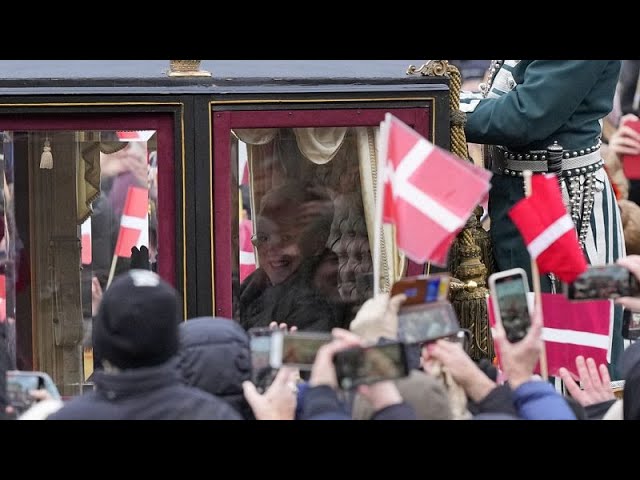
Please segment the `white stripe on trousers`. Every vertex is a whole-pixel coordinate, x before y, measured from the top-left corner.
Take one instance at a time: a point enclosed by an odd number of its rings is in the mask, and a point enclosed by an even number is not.
[[[589,229],[585,243],[585,248],[589,263],[595,265],[601,265],[614,262],[619,258],[626,255],[620,212],[617,204],[612,204],[615,200],[615,196],[607,175],[605,171],[601,168],[596,172],[595,176],[596,180],[595,185],[604,189],[595,193],[592,215],[595,220],[596,232],[596,239],[594,237],[590,222]],[[605,194],[608,203],[607,210],[608,210],[609,225],[604,225],[604,202]],[[617,245],[618,256],[614,259],[614,231],[617,231],[618,238]],[[566,199],[567,197],[566,185],[563,181],[563,193]],[[580,176],[580,185],[584,184],[584,176]],[[609,246],[607,249],[607,242]]]

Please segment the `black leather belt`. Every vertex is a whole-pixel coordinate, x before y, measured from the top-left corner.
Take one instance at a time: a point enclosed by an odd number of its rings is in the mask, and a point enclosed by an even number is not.
[[[539,173],[548,172],[547,157],[547,150],[533,151],[525,153],[520,153],[512,152],[502,147],[489,148],[491,158],[489,159],[492,171],[497,174],[516,176],[522,176],[523,170],[530,170],[534,173]],[[564,151],[562,161],[562,176],[569,177],[596,171],[601,168],[604,164],[600,154],[599,145],[585,149],[573,151]]]

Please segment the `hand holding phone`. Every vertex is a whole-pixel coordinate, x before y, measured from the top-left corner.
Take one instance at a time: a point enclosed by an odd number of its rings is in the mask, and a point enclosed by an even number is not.
[[[275,331],[271,336],[270,364],[271,368],[277,369],[284,365],[297,368],[301,370],[311,370],[313,364],[318,350],[322,346],[332,341],[333,337],[329,334],[313,332],[299,332],[285,333],[281,331]]]
[[[349,329],[364,340],[374,342],[378,341],[381,337],[393,339],[397,337],[398,329],[398,312],[400,307],[407,297],[403,294],[398,294],[391,297],[386,293],[382,293],[366,301],[358,311],[355,318],[350,324]]]
[[[322,346],[318,351],[314,362],[309,380],[309,386],[318,386],[325,385],[334,388],[338,387],[334,362],[334,355],[338,352],[347,348],[358,347],[362,345],[362,339],[352,332],[345,330],[336,328],[331,331],[334,338],[331,343]]]
[[[499,322],[496,323],[493,338],[499,357],[501,367],[512,389],[515,389],[523,383],[530,381],[540,358],[544,344],[542,340],[542,315],[540,311],[534,311],[531,319],[531,323],[525,337],[515,342],[510,341],[507,336],[507,332]]]
[[[409,371],[404,344],[395,342],[386,344],[363,347],[358,347],[340,351],[334,355],[333,360],[339,387],[345,390],[351,389],[361,385],[368,385],[387,380],[392,380],[407,376]]]
[[[415,305],[411,305],[401,308],[398,315],[398,339],[404,343],[409,344],[414,344],[432,342],[438,339],[456,336],[460,331],[460,326],[455,312],[452,305],[447,301]]]
[[[526,335],[531,325],[531,320],[527,296],[529,290],[526,272],[520,268],[516,268],[493,274],[489,277],[489,288],[496,321],[502,325],[509,342],[513,343],[522,340]]]
[[[636,117],[630,117],[622,120],[620,128],[612,140],[614,150],[625,152],[621,156],[624,175],[629,179],[634,180],[640,179],[640,151],[635,147],[629,145],[630,142],[640,142],[640,120]]]
[[[256,387],[257,391],[261,393],[265,392],[274,379],[276,374],[276,370],[272,369],[270,365],[271,347],[271,336],[275,331],[269,328],[255,328],[249,330],[252,374],[252,382]]]
[[[17,415],[21,414],[32,406],[36,402],[46,398],[51,399],[60,400],[61,398],[58,390],[52,379],[45,372],[33,371],[21,371],[15,370],[6,372],[7,382],[7,391],[9,402]]]

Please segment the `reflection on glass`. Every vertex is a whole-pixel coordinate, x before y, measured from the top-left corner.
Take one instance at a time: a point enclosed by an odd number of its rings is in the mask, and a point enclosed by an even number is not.
[[[83,231],[88,233],[90,240],[86,240],[86,233],[82,236],[85,243],[90,250],[88,254],[83,247],[82,254],[83,271],[91,272],[90,282],[83,282],[83,289],[90,292],[91,304],[88,319],[96,315],[103,292],[115,276],[131,267],[148,268],[157,271],[158,252],[157,231],[158,170],[155,131],[101,132],[101,138],[114,139],[107,146],[102,145],[99,152],[100,172],[100,191],[92,203],[92,213],[83,224]],[[86,380],[92,372],[94,363],[99,364],[99,359],[94,359],[90,347],[90,329],[85,329],[85,334],[84,375]]]
[[[158,172],[155,131],[56,131],[4,132],[0,160],[0,180],[3,186],[0,199],[0,321],[6,321],[10,336],[8,344],[14,368],[44,370],[52,376],[64,395],[76,394],[92,372],[91,332],[92,318],[97,312],[102,294],[110,278],[129,268],[132,247],[147,247],[149,267],[154,269],[158,260],[157,227]],[[18,196],[28,207],[14,208],[13,182],[16,176],[21,179],[22,191]],[[36,284],[29,285],[31,270]]]
[[[14,161],[12,137],[11,132],[1,132],[2,138],[0,157],[0,184],[1,188],[0,195],[0,322],[7,338],[6,346],[10,364],[8,368],[16,368],[17,363],[16,348],[16,301],[15,292],[16,282],[20,280],[17,275],[20,270],[20,263],[23,244],[16,225],[14,194]]]
[[[340,128],[321,128],[234,130],[232,138],[232,151],[238,187],[239,215],[234,221],[238,228],[235,263],[232,270],[234,275],[234,316],[245,329],[268,326],[272,321],[298,327],[302,330],[328,331],[335,327],[348,327],[356,308],[366,299],[366,293],[356,286],[356,278],[372,271],[370,250],[360,177],[360,167],[364,159],[359,150],[355,129]]]

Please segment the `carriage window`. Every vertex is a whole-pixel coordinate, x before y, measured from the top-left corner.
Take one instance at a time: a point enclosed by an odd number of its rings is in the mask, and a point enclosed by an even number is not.
[[[4,189],[1,203],[4,217],[0,250],[3,261],[0,273],[0,315],[15,323],[15,366],[20,369],[38,369],[51,373],[63,395],[79,393],[94,369],[90,345],[92,316],[96,314],[101,293],[116,274],[130,267],[132,246],[148,251],[148,263],[152,269],[160,260],[157,239],[157,163],[155,131],[35,131],[31,132],[4,132],[2,174]],[[16,171],[26,187],[21,198],[14,199],[13,180]],[[54,367],[54,357],[61,359],[64,369]],[[28,208],[20,206],[19,201],[28,199]],[[33,364],[32,358],[38,358],[42,364]],[[29,305],[36,305],[31,312]]]
[[[236,170],[233,205],[239,205],[233,223],[235,256],[233,269],[234,283],[234,315],[245,329],[267,326],[272,321],[296,325],[303,330],[329,330],[334,327],[347,327],[357,309],[372,293],[372,262],[369,236],[373,219],[373,203],[372,178],[363,183],[362,172],[370,177],[375,156],[374,128],[326,128],[237,129],[233,131],[231,150]]]

